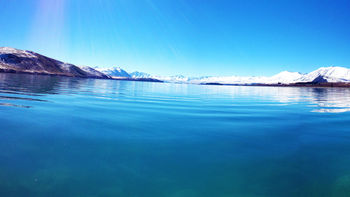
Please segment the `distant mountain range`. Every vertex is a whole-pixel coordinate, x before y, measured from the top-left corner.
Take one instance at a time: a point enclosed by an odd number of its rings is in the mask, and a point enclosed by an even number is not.
[[[129,74],[131,78],[150,78],[159,80],[167,82],[178,83],[206,84],[248,85],[261,84],[285,84],[308,83],[350,83],[350,69],[342,67],[321,67],[321,68],[306,74],[295,72],[284,71],[270,77],[260,76],[234,76],[212,77],[186,77],[181,75],[169,76],[153,76],[147,73],[135,72]],[[101,69],[100,71],[108,75],[119,77],[123,75],[111,75],[111,73],[105,72]]]
[[[181,75],[169,76],[155,76],[142,72],[135,72],[129,73],[119,67],[107,68],[94,68],[86,66],[76,66],[72,64],[66,63],[47,57],[31,51],[20,50],[7,47],[0,47],[0,72],[39,74],[43,74],[65,76],[73,77],[114,79],[125,80],[150,81],[159,81],[177,83],[208,84],[239,85],[258,85],[289,84],[297,84],[310,83],[314,84],[327,83],[350,83],[350,69],[342,67],[322,67],[316,70],[306,74],[295,72],[284,71],[270,77],[260,76],[245,77],[239,76],[209,77],[186,77]]]

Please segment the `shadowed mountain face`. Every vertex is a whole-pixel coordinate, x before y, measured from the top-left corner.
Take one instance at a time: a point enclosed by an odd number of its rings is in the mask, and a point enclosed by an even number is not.
[[[81,68],[77,66],[59,61],[30,51],[25,51],[7,47],[0,47],[0,72],[24,73],[41,74],[57,75],[74,77],[97,78],[108,78],[108,76],[94,69],[89,67],[85,67]]]
[[[326,79],[322,76],[321,75],[317,77],[311,82],[314,83],[327,83],[328,82],[327,79]]]

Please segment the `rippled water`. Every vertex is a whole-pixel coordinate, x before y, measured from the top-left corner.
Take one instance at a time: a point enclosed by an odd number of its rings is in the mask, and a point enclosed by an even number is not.
[[[9,74],[0,74],[0,196],[73,196],[192,197],[196,196],[200,197],[311,196],[350,196],[350,111],[350,89],[334,88],[245,87],[223,86],[207,86],[104,80]]]

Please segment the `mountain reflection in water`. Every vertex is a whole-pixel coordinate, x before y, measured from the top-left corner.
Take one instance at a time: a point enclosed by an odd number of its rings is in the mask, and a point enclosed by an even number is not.
[[[105,80],[76,78],[40,75],[14,74],[0,74],[0,100],[3,106],[23,106],[17,105],[15,101],[10,102],[4,102],[7,100],[23,100],[37,102],[46,102],[45,97],[51,94],[70,94],[72,95],[82,93],[93,94],[102,98],[109,99],[108,94],[113,95],[113,99],[117,99],[125,94],[125,96],[133,90],[127,90],[136,83],[136,87],[146,85],[164,92],[172,92],[185,93],[192,87],[197,85],[175,84],[168,84],[136,82]],[[204,92],[196,92],[197,97],[203,99],[201,94],[214,95],[219,98],[225,96],[231,98],[234,104],[234,98],[244,96],[251,98],[273,101],[286,105],[298,103],[304,103],[312,107],[311,112],[328,113],[338,113],[350,111],[350,88],[322,88],[300,87],[265,87],[243,86],[201,86],[197,88]],[[134,90],[133,95],[142,94],[142,92],[136,92]],[[30,106],[30,102],[27,102],[28,106]]]

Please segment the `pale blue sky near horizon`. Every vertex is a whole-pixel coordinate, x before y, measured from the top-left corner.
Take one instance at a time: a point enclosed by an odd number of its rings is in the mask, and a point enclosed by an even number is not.
[[[215,76],[240,75],[263,75],[270,76],[285,70],[306,73],[323,66],[339,66],[350,67],[350,0],[207,0],[63,0],[0,0],[0,46],[5,46],[34,51],[53,58],[78,65],[105,67],[119,66],[129,72],[140,71],[158,75]]]

